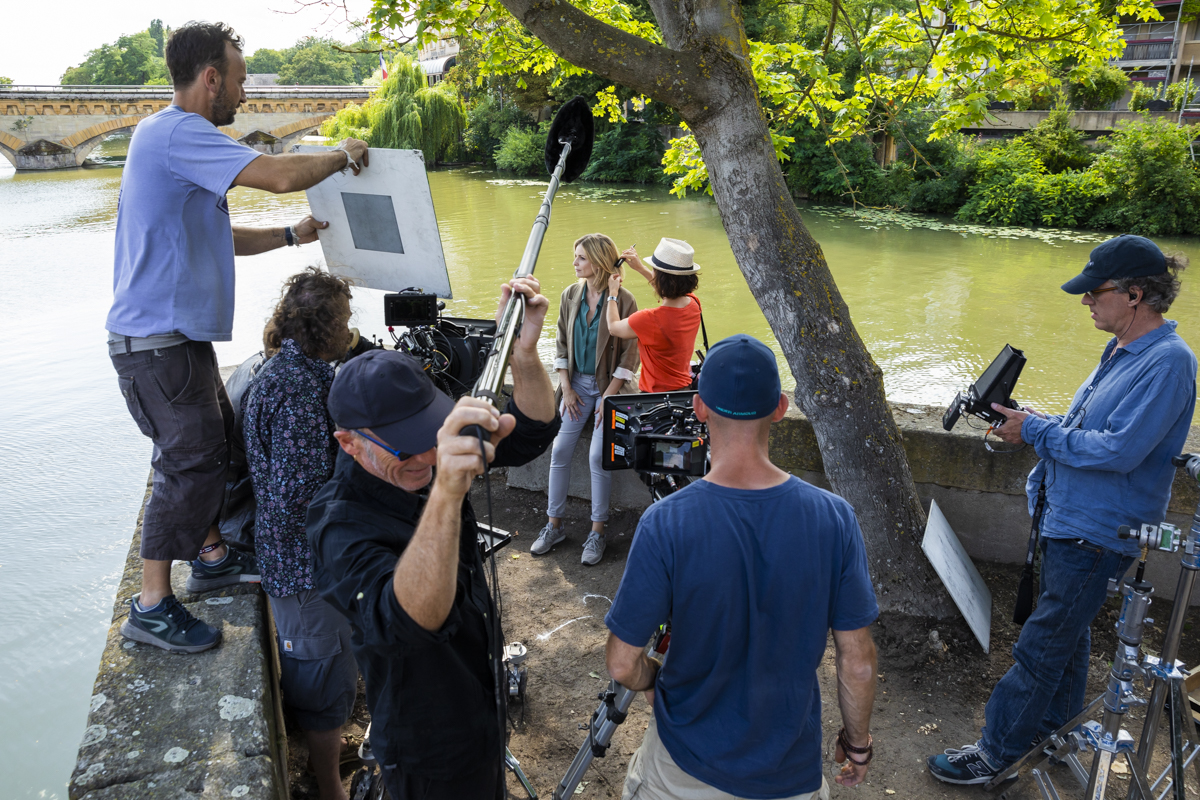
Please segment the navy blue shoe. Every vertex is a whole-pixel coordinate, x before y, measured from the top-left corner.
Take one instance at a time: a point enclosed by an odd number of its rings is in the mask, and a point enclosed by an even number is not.
[[[940,754],[927,757],[927,766],[930,773],[940,781],[953,784],[966,785],[986,784],[1003,770],[993,766],[984,756],[977,743],[957,749],[951,748]]]
[[[195,617],[172,595],[167,596],[156,606],[148,610],[140,610],[137,603],[140,593],[132,599],[128,618],[123,622],[120,631],[123,637],[139,642],[152,645],[171,652],[190,653],[202,652],[219,644],[222,638],[221,631],[208,625]]]
[[[189,593],[197,593],[210,591],[227,586],[245,582],[259,583],[261,578],[254,554],[227,547],[227,555],[217,563],[209,564],[198,558],[191,562],[192,571],[186,582],[186,588]]]

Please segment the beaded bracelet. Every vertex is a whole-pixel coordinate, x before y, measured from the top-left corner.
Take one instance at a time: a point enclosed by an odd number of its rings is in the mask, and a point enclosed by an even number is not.
[[[844,727],[838,731],[837,743],[843,750],[848,760],[852,763],[858,766],[865,766],[870,763],[873,757],[873,738],[869,733],[868,738],[868,743],[866,747],[856,747],[850,744]],[[867,757],[864,761],[859,761],[850,757],[851,753],[861,755],[865,754]]]

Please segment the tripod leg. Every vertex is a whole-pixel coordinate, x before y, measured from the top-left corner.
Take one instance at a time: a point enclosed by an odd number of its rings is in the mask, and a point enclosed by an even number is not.
[[[990,791],[996,788],[1009,779],[1011,775],[1018,773],[1020,769],[1041,753],[1044,747],[1056,737],[1063,737],[1088,718],[1099,705],[1104,698],[1103,694],[1096,697],[1074,718],[1064,725],[1044,741],[1039,743],[1006,769],[994,777],[985,786],[985,790]]]
[[[623,721],[636,693],[620,685],[615,680],[610,683],[609,691],[602,695],[602,700],[589,725],[588,735],[573,760],[567,772],[552,795],[553,800],[562,800],[572,795],[599,750],[599,754],[603,756],[603,749],[608,746],[617,727]]]
[[[531,800],[537,800],[537,794],[520,766],[519,762],[506,747],[505,750],[505,766],[512,771],[528,794]]]
[[[1087,800],[1104,800],[1107,783],[1109,777],[1112,760],[1114,753],[1108,750],[1096,750],[1085,794]],[[1142,800],[1150,800],[1144,794]]]
[[[1153,800],[1153,795],[1147,779],[1145,771],[1142,767],[1140,761],[1134,752],[1131,750],[1123,753],[1125,757],[1132,776],[1132,782],[1135,786],[1142,800]],[[1103,794],[1095,796],[1096,800],[1102,800]]]
[[[1200,746],[1200,735],[1198,735],[1197,726],[1191,711],[1191,704],[1184,684],[1181,680],[1175,687],[1175,695],[1178,699],[1178,717],[1180,721],[1183,743],[1190,742],[1192,750],[1191,756],[1196,772],[1197,781],[1200,785],[1200,759],[1195,759],[1196,748]],[[1187,761],[1182,742],[1177,755],[1172,755],[1182,764],[1180,781],[1187,765]]]

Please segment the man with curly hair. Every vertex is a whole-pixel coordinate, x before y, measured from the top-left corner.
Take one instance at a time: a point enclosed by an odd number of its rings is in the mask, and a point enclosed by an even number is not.
[[[354,708],[359,670],[350,647],[349,621],[316,593],[304,519],[311,500],[333,473],[337,448],[334,425],[326,406],[335,371],[329,362],[345,356],[350,343],[350,284],[345,280],[313,267],[288,279],[279,302],[263,333],[264,348],[269,358],[254,379],[243,403],[246,456],[256,500],[255,551],[263,585],[274,616],[281,670],[280,681],[284,705],[307,737],[311,766],[322,800],[346,800],[340,777],[341,730]]]
[[[120,631],[125,637],[175,652],[196,653],[218,645],[221,631],[197,619],[173,594],[169,575],[173,559],[192,562],[187,591],[201,592],[240,582],[260,580],[254,556],[225,547],[216,523],[223,501],[233,411],[219,374],[212,342],[232,339],[235,257],[315,241],[321,224],[308,215],[294,225],[258,228],[231,225],[226,193],[235,185],[279,193],[303,190],[348,167],[356,173],[368,163],[366,143],[347,139],[338,150],[316,154],[262,155],[219,130],[231,124],[245,96],[246,67],[240,37],[222,23],[190,23],[173,32],[164,54],[175,87],[171,106],[139,122],[131,141],[119,198],[114,259],[114,301],[106,322],[109,352],[129,411],[142,433],[153,440],[153,491],[144,511],[141,540],[142,586]]]
[[[1013,648],[1014,664],[993,690],[985,709],[985,723],[979,741],[927,757],[928,770],[940,781],[957,784],[984,784],[1083,711],[1090,651],[1090,625],[1106,598],[1109,579],[1123,576],[1139,552],[1135,542],[1117,537],[1117,528],[1164,520],[1175,472],[1171,459],[1182,451],[1190,427],[1196,399],[1197,359],[1176,331],[1176,322],[1163,317],[1180,291],[1178,275],[1188,264],[1184,255],[1165,255],[1153,242],[1140,236],[1122,235],[1096,246],[1082,273],[1060,287],[1069,294],[1079,295],[1096,328],[1112,335],[1097,366],[1077,392],[1066,415],[1048,415],[1034,409],[1012,410],[994,403],[993,407],[1007,419],[995,434],[1010,444],[1030,443],[1040,459],[1026,481],[1031,515],[1044,495],[1040,529],[1041,568],[1039,601]]]

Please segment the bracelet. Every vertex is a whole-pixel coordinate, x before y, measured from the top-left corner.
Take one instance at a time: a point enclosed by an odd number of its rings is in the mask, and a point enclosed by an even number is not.
[[[615,302],[619,299],[615,296],[611,295],[607,297],[607,301],[610,302]]]
[[[284,237],[286,242],[286,246],[290,247],[293,246],[298,246],[298,242],[296,240],[292,226],[289,225],[284,227]]]
[[[873,737],[868,733],[868,743],[866,747],[856,747],[850,744],[844,727],[839,730],[837,737],[837,744],[843,749],[848,761],[858,766],[865,766],[870,763],[873,757]],[[851,753],[867,756],[865,760],[859,761],[850,756]]]
[[[347,164],[337,171],[341,174],[345,174],[346,170],[357,165],[349,151],[339,147],[346,156]]]

